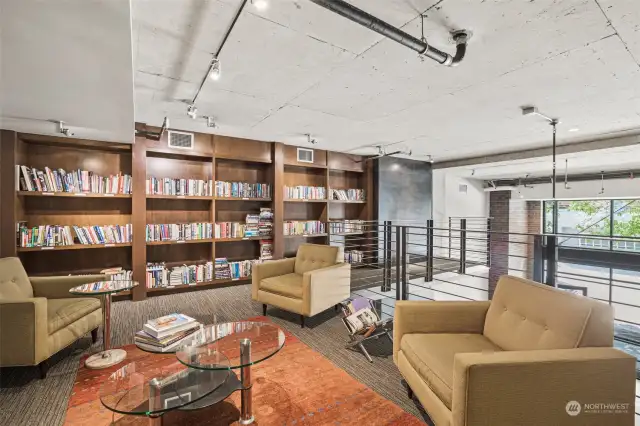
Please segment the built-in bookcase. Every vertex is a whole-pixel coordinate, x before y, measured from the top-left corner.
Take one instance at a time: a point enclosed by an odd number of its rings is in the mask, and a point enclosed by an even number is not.
[[[139,300],[149,296],[243,282],[249,279],[212,280],[192,285],[163,288],[146,288],[146,263],[164,263],[166,267],[201,264],[223,257],[230,261],[253,260],[260,256],[260,237],[209,238],[197,240],[147,241],[146,225],[230,222],[244,224],[247,214],[259,214],[262,207],[273,211],[273,259],[294,255],[302,242],[329,243],[327,222],[334,219],[373,219],[373,206],[368,197],[373,193],[371,167],[360,157],[314,149],[313,163],[298,162],[296,146],[195,133],[193,149],[169,148],[166,134],[158,141],[137,136],[134,144],[101,142],[62,137],[24,134],[3,130],[0,136],[0,196],[4,204],[0,216],[0,257],[19,256],[30,275],[73,274],[94,273],[106,268],[119,266],[132,271],[140,286],[124,296]],[[16,164],[41,169],[87,170],[102,176],[122,174],[132,176],[132,193],[109,194],[21,191],[18,185],[20,175],[15,173]],[[41,225],[98,226],[131,224],[133,230],[131,243],[19,248],[16,233],[18,221],[31,227]],[[149,178],[212,181],[212,193],[198,196],[148,193]],[[215,192],[215,181],[269,185],[270,193],[250,196],[223,196]],[[284,236],[284,221],[320,221],[326,226],[327,231],[319,235]],[[288,200],[283,189],[288,186],[309,186],[325,188],[326,198]],[[366,200],[354,202],[328,199],[331,189],[364,189]],[[158,131],[138,124],[138,130]]]

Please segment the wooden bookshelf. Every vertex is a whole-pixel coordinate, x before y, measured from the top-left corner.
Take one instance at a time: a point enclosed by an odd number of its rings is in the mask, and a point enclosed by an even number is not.
[[[166,133],[158,142],[138,135],[132,143],[111,143],[53,136],[33,135],[1,130],[0,135],[0,196],[4,203],[0,217],[0,257],[19,256],[29,274],[41,276],[95,271],[118,266],[133,271],[133,278],[141,284],[129,292],[120,293],[118,299],[142,300],[146,297],[249,282],[250,278],[218,280],[190,285],[146,289],[146,263],[166,262],[167,267],[211,261],[218,257],[225,257],[232,261],[258,259],[260,246],[256,241],[267,239],[273,240],[273,259],[295,255],[298,246],[304,242],[329,243],[328,233],[284,236],[282,223],[289,220],[318,220],[326,223],[332,219],[373,219],[373,205],[368,201],[310,200],[284,199],[284,187],[301,185],[322,187],[339,189],[364,188],[367,197],[372,193],[372,169],[361,157],[314,149],[314,163],[301,163],[296,160],[296,147],[281,144],[206,134],[195,134],[193,150],[168,148]],[[41,169],[45,167],[90,170],[102,176],[121,173],[132,175],[132,194],[110,194],[16,191],[15,164]],[[17,221],[26,221],[29,227],[48,224],[85,226],[133,224],[133,242],[124,244],[102,245],[76,244],[69,246],[21,248],[16,246],[15,226]],[[271,208],[274,215],[273,237],[212,238],[197,240],[146,242],[146,224],[237,222],[244,223],[248,213],[258,214],[263,206]],[[146,181],[149,177],[271,184],[271,195],[263,198],[164,195],[146,194]],[[158,131],[159,129],[136,124],[138,130]],[[362,233],[347,233],[344,238],[354,235],[362,237]]]

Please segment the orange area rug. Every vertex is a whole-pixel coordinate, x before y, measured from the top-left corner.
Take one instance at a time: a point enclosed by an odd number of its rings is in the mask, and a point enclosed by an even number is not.
[[[286,344],[278,354],[252,368],[253,384],[253,412],[256,425],[266,426],[277,425],[389,425],[402,426],[425,425],[421,421],[359,382],[285,330]],[[90,370],[84,367],[83,358],[74,384],[65,419],[65,426],[105,426],[113,424],[121,426],[148,425],[148,418],[140,416],[125,416],[113,413],[102,406],[99,397],[100,385],[115,371],[130,362],[151,367],[168,367],[178,362],[173,354],[162,355],[146,353],[129,344],[123,348],[128,352],[127,360],[116,366],[102,370]],[[201,410],[191,411],[172,411],[164,415],[163,425],[237,425],[240,403],[240,392],[235,392],[223,402]],[[269,321],[264,316],[252,320]]]

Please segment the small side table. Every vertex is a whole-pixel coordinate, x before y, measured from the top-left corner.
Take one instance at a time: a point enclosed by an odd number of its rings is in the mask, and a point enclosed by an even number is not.
[[[111,349],[111,344],[110,340],[111,336],[111,298],[112,294],[132,289],[138,285],[137,281],[124,280],[120,281],[103,281],[86,284],[68,290],[71,294],[85,296],[102,296],[103,302],[103,351],[90,356],[85,362],[86,367],[92,369],[100,369],[110,367],[123,361],[126,357],[126,351],[122,349]]]

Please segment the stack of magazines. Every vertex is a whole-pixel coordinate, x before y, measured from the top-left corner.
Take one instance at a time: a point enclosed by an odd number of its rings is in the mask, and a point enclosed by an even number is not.
[[[183,345],[193,343],[202,337],[202,325],[193,318],[183,314],[176,313],[147,321],[143,327],[143,330],[137,332],[134,339],[137,346],[144,350],[155,352],[174,352]]]
[[[260,218],[259,214],[246,214],[245,224],[244,237],[255,237],[259,236],[259,222]]]
[[[273,212],[271,208],[261,208],[258,221],[258,225],[259,235],[263,237],[271,237],[273,233]]]
[[[89,171],[81,170],[75,170],[67,172],[62,169],[53,170],[47,167],[43,171],[21,165],[16,167],[19,175],[19,188],[23,191],[84,193],[119,194],[131,194],[131,176],[126,174],[121,174],[106,176],[101,176]]]

